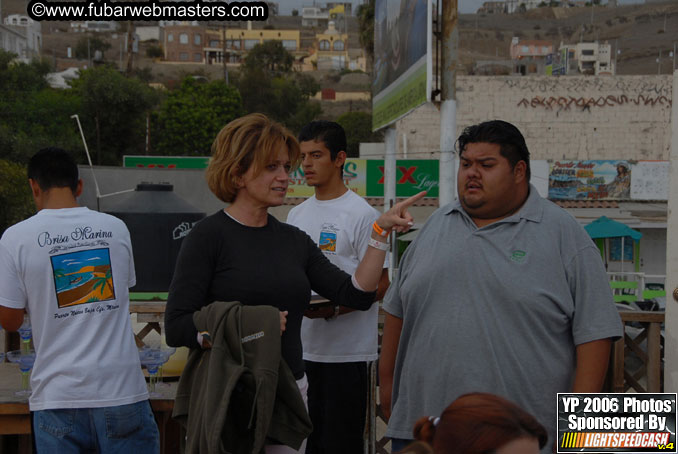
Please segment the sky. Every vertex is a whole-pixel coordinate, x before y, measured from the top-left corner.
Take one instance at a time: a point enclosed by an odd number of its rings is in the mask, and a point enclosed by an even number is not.
[[[312,0],[272,0],[277,1],[280,10],[280,14],[285,15],[291,15],[292,9],[297,9],[300,11],[303,6],[312,6],[315,2]],[[459,0],[459,11],[462,13],[473,13],[487,0]],[[364,0],[346,0],[346,3],[352,3],[354,11]],[[643,3],[643,0],[620,0],[619,4],[639,3]],[[324,0],[316,0],[315,4],[319,6],[323,5],[327,2]],[[335,1],[342,1],[340,0],[332,0]]]

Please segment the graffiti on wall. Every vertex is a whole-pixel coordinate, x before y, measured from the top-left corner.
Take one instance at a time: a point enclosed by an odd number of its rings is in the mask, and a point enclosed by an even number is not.
[[[504,85],[511,89],[545,93],[554,91],[563,93],[604,92],[616,92],[634,96],[641,94],[648,96],[664,96],[670,98],[672,94],[672,82],[670,76],[631,76],[601,77],[579,76],[557,77],[546,76],[542,77],[503,77]]]
[[[531,99],[524,98],[516,104],[519,107],[527,107],[537,108],[542,107],[551,110],[555,108],[559,110],[568,110],[573,106],[580,108],[583,110],[589,110],[593,107],[614,107],[632,103],[636,105],[643,105],[652,107],[658,104],[661,106],[665,105],[671,107],[672,100],[663,95],[654,97],[650,96],[645,96],[641,94],[631,98],[625,95],[615,96],[612,95],[586,98],[582,97],[576,98],[571,96],[567,97],[562,96],[558,97],[553,96],[547,97],[536,96]]]

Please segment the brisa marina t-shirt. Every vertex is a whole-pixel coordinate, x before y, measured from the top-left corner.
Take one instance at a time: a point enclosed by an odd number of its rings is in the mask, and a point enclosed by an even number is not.
[[[64,408],[91,408],[123,405],[149,399],[134,340],[129,312],[129,287],[135,286],[135,272],[129,232],[122,221],[109,215],[78,207],[65,209],[43,209],[34,216],[7,229],[0,240],[0,305],[20,309],[26,308],[31,320],[36,357],[31,376],[31,411]]]

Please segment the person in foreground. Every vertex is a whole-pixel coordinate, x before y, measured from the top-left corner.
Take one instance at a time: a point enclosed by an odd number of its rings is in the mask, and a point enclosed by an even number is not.
[[[268,213],[268,209],[282,204],[286,195],[290,171],[298,165],[300,152],[298,142],[284,127],[261,114],[251,114],[233,121],[223,128],[212,145],[212,157],[205,176],[211,191],[229,206],[203,220],[193,228],[182,245],[170,289],[165,318],[168,345],[205,348],[210,346],[205,333],[198,333],[192,315],[214,301],[238,301],[245,305],[269,305],[279,308],[285,329],[281,341],[282,357],[289,366],[305,400],[307,381],[305,377],[300,332],[302,317],[308,307],[312,290],[341,305],[364,310],[372,305],[380,278],[387,247],[387,233],[393,230],[406,232],[413,223],[407,207],[426,194],[421,193],[396,205],[386,213],[382,214],[372,227],[370,245],[352,277],[330,263],[307,234],[295,227],[280,222]],[[266,452],[294,452],[283,447],[267,446]],[[303,443],[299,452],[305,449]]]
[[[30,317],[36,356],[31,376],[32,393],[29,399],[37,453],[123,452],[159,452],[159,434],[151,408],[131,325],[129,310],[129,287],[135,286],[135,270],[129,233],[124,223],[115,217],[78,206],[76,199],[83,190],[76,163],[66,151],[54,147],[38,151],[28,162],[28,177],[38,214],[7,229],[0,240],[0,323],[9,331],[16,331],[22,323],[25,311]]]
[[[306,373],[309,381],[308,404],[313,430],[308,440],[306,454],[359,453],[363,450],[368,390],[368,362],[377,360],[378,328],[378,304],[374,304],[365,312],[333,304],[325,307],[307,309],[302,324],[302,342]],[[305,231],[316,243],[331,262],[348,273],[354,272],[368,247],[373,222],[379,217],[379,212],[346,186],[343,179],[343,169],[346,158],[346,138],[344,130],[338,123],[327,121],[313,121],[303,127],[299,135],[302,163],[306,184],[314,188],[314,195],[290,211],[287,222]],[[381,300],[389,284],[387,264],[385,262],[375,301]]]
[[[499,396],[487,393],[470,393],[461,396],[448,406],[439,417],[423,417],[416,421],[413,434],[417,441],[404,449],[401,454],[429,453],[438,454],[538,454],[540,449],[546,446],[548,435],[543,426],[531,415],[513,403]]]
[[[382,408],[389,419],[387,432],[399,450],[407,443],[413,423],[421,414],[440,414],[443,404],[469,392],[493,392],[517,403],[547,428],[552,446],[556,435],[556,392],[600,392],[607,369],[611,341],[622,336],[622,324],[613,300],[599,250],[577,221],[563,209],[540,197],[530,180],[529,153],[521,132],[511,124],[497,119],[466,128],[458,139],[460,163],[457,179],[458,202],[440,208],[431,216],[405,254],[384,301],[386,315],[380,367],[380,396]]]

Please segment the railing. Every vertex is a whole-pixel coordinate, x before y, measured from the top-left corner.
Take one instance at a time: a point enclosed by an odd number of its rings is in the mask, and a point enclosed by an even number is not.
[[[606,388],[611,392],[622,393],[632,390],[639,392],[663,392],[663,338],[661,329],[665,319],[665,312],[631,311],[619,311],[624,325],[624,338],[613,344]]]

